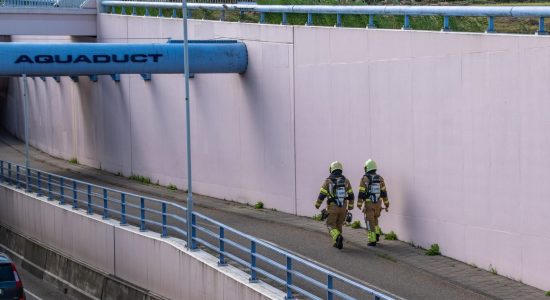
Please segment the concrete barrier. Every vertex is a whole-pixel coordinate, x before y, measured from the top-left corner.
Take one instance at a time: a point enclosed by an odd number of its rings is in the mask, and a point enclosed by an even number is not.
[[[138,228],[131,226],[119,226],[117,221],[105,220],[96,215],[87,215],[84,211],[74,210],[69,206],[60,205],[55,201],[49,201],[44,197],[39,197],[0,183],[0,247],[6,249],[21,261],[23,267],[40,279],[51,282],[69,294],[88,299],[194,299],[284,299],[284,293],[262,282],[253,284],[248,281],[249,275],[233,266],[218,267],[216,258],[200,250],[191,252],[186,250],[184,241],[174,238],[160,238],[158,233],[150,232],[140,232]]]

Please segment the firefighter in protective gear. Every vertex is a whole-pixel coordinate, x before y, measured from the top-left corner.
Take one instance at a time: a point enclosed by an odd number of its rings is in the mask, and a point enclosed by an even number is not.
[[[318,210],[325,198],[328,198],[327,203],[328,217],[326,221],[327,226],[334,243],[333,246],[342,250],[343,244],[342,227],[346,219],[347,211],[353,209],[354,203],[354,194],[350,182],[346,177],[342,175],[343,169],[342,164],[337,161],[330,163],[330,175],[323,183],[317,200],[315,206]]]
[[[370,159],[365,162],[364,168],[365,170],[365,175],[361,178],[357,203],[357,207],[362,210],[364,214],[368,237],[368,246],[376,246],[377,243],[382,232],[378,224],[378,219],[380,216],[383,201],[385,207],[384,207],[387,213],[389,206],[389,202],[386,188],[384,180],[381,175],[376,174],[377,166],[374,160]],[[365,203],[364,207],[362,207],[364,201]]]

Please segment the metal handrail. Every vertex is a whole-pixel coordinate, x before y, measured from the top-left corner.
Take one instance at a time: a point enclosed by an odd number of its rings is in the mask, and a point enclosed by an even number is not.
[[[353,288],[364,298],[368,295],[374,296],[374,299],[394,299],[391,297],[322,267],[314,263],[252,236],[235,229],[197,212],[192,212],[192,244],[189,248],[194,249],[198,246],[218,254],[220,267],[226,265],[228,260],[249,270],[251,282],[256,282],[259,274],[265,278],[285,286],[287,298],[292,298],[295,293],[314,299],[332,299],[336,297],[344,299],[354,299],[346,289]],[[85,208],[88,215],[95,213],[102,215],[104,219],[118,218],[121,225],[134,224],[142,230],[160,231],[162,237],[173,235],[186,237],[186,207],[177,204],[101,186],[39,170],[0,160],[0,183],[5,182],[47,198],[48,201],[58,200],[62,204],[71,205],[73,209]],[[326,279],[322,281],[307,275],[305,271],[321,276]],[[305,286],[293,280],[293,276],[311,286]],[[284,262],[278,262],[274,256],[282,258]],[[276,271],[286,274],[278,277]],[[340,289],[334,288],[337,281]],[[152,214],[158,218],[152,219]],[[227,245],[232,250],[226,249]]]
[[[381,15],[404,16],[403,29],[411,29],[410,22],[410,16],[440,16],[444,17],[442,30],[446,31],[450,30],[449,17],[488,17],[488,23],[487,32],[494,32],[494,17],[513,17],[517,18],[530,17],[539,18],[539,27],[537,34],[545,33],[544,17],[550,17],[550,6],[381,6],[359,5],[271,5],[245,4],[221,4],[199,3],[187,3],[189,11],[196,10],[222,11],[221,19],[225,17],[224,11],[254,12],[259,14],[259,23],[265,23],[265,17],[267,13],[282,15],[282,25],[287,24],[287,14],[307,14],[307,25],[313,25],[313,15],[320,15],[325,14],[336,15],[336,26],[342,26],[342,15],[369,15],[369,28],[374,28],[374,16]],[[114,7],[122,7],[121,14],[126,14],[125,7],[133,7],[132,14],[136,14],[135,7],[146,8],[146,17],[150,8],[159,9],[159,16],[163,9],[175,11],[172,17],[176,17],[175,10],[181,9],[181,3],[173,2],[131,1],[109,0],[102,0],[103,11],[108,11],[107,7],[111,7],[111,13],[116,13]]]
[[[86,1],[87,0],[0,0],[0,7],[21,8],[42,8],[40,9],[47,8],[51,9],[60,8],[82,8]]]

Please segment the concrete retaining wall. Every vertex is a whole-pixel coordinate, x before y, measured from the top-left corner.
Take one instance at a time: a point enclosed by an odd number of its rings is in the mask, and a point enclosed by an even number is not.
[[[545,254],[550,252],[550,219],[544,213],[550,211],[550,188],[545,181],[550,166],[547,112],[550,105],[546,100],[550,90],[550,38],[539,36],[500,35],[245,24],[193,20],[190,24],[190,37],[198,39],[235,38],[247,43],[250,59],[248,72],[243,75],[198,75],[191,81],[194,190],[198,193],[248,203],[263,201],[267,207],[301,215],[313,215],[318,190],[332,160],[341,160],[356,192],[364,161],[370,157],[376,159],[389,187],[391,212],[382,216],[382,229],[396,231],[400,239],[426,247],[437,242],[445,255],[485,268],[495,267],[498,272],[546,290],[550,288],[550,263]],[[65,77],[58,83],[52,80],[31,79],[31,143],[50,154],[115,172],[148,176],[162,184],[172,183],[183,189],[186,184],[184,99],[182,75],[154,75],[152,82],[144,82],[139,75],[124,75],[119,83],[103,75],[96,84],[82,76],[78,84]],[[164,42],[168,38],[181,39],[181,20],[109,15],[99,15],[98,40],[104,42]],[[3,124],[21,137],[23,132],[20,101],[21,83],[12,78]]]
[[[116,221],[104,220],[98,215],[88,216],[83,210],[73,211],[70,206],[62,206],[45,198],[25,193],[10,186],[0,184],[0,244],[20,257],[24,257],[23,266],[41,279],[50,281],[80,296],[95,299],[159,299],[163,297],[171,299],[283,299],[285,294],[263,283],[253,284],[248,282],[249,275],[231,266],[218,267],[216,258],[202,251],[190,252],[185,249],[185,242],[174,238],[161,239],[158,234],[150,232],[139,232],[138,228],[131,226],[120,227]]]

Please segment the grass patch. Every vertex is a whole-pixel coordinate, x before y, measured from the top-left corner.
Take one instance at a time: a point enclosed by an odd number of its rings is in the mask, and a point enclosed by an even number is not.
[[[351,228],[356,229],[361,228],[361,225],[359,220],[355,221],[351,223]]]
[[[178,190],[177,186],[173,184],[169,184],[167,187],[168,189],[172,191],[176,191]]]
[[[264,207],[264,203],[260,201],[258,202],[254,205],[255,210],[256,209],[263,209]]]
[[[496,267],[495,267],[490,264],[489,267],[489,271],[494,275],[498,275],[498,271],[497,271]]]
[[[432,244],[430,248],[425,251],[425,255],[432,256],[441,255],[440,249],[438,244]]]
[[[545,296],[550,297],[550,290],[546,292],[545,295]]]
[[[70,159],[69,162],[69,163],[74,164],[78,164],[78,162],[77,158],[74,157]]]
[[[148,177],[143,176],[134,174],[133,174],[128,178],[131,180],[137,181],[142,183],[145,184],[151,184],[151,179]]]
[[[384,259],[394,262],[394,263],[398,261],[392,256],[388,254],[384,253],[376,253],[377,256]]]
[[[395,232],[393,230],[391,231],[385,235],[385,240],[398,240],[398,238]]]

